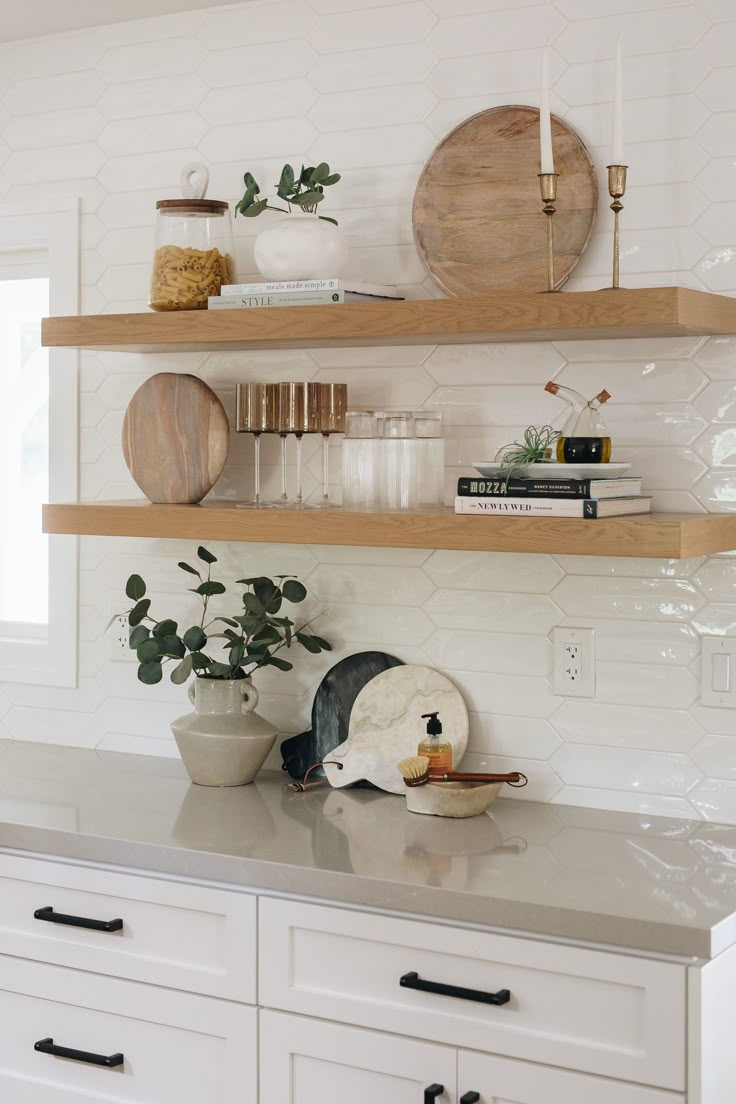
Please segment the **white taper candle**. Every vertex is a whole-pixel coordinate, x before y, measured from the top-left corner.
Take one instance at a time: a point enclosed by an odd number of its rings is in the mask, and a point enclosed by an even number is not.
[[[546,47],[543,54],[542,63],[540,106],[540,170],[543,174],[555,172],[554,165],[552,142],[549,95],[549,68],[550,54],[549,47]]]
[[[623,73],[621,40],[620,35],[617,39],[616,48],[614,74],[613,114],[611,165],[624,165],[623,142]]]

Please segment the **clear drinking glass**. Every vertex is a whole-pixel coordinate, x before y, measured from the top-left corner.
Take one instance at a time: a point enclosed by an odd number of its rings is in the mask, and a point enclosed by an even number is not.
[[[380,466],[378,502],[380,508],[388,510],[405,510],[417,507],[418,467],[413,415],[411,411],[385,411],[383,421],[383,440],[379,442]]]
[[[258,383],[246,383],[236,385],[236,431],[253,433],[255,449],[255,484],[253,501],[242,505],[257,508],[273,504],[261,502],[261,434],[275,432],[277,427],[277,411],[278,385]]]
[[[416,469],[417,481],[417,505],[421,508],[435,508],[442,507],[444,502],[445,456],[445,442],[442,436],[441,412],[429,410],[414,411],[414,423],[417,459]]]
[[[345,422],[345,436],[342,443],[342,500],[344,509],[363,510],[376,509],[377,475],[377,420],[375,411],[347,411]]]
[[[347,398],[347,384],[319,384],[319,417],[318,428],[322,436],[322,467],[323,489],[322,498],[319,505],[324,508],[332,505],[329,499],[329,436],[333,433],[344,433],[346,426]]]

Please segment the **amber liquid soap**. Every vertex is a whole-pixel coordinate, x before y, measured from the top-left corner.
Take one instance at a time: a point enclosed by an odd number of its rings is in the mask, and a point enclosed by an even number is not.
[[[417,755],[426,756],[429,760],[429,773],[445,773],[453,770],[453,756],[451,744],[441,740],[442,728],[438,712],[423,715],[423,719],[427,719],[427,736],[418,744]]]

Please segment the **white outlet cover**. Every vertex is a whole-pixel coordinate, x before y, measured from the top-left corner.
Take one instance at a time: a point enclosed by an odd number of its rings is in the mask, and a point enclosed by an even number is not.
[[[560,696],[576,698],[595,698],[595,632],[593,628],[570,626],[560,626],[553,629],[554,661],[554,679],[553,684],[554,692]],[[569,673],[566,649],[568,645],[577,645],[579,649],[579,675],[573,679]]]
[[[104,651],[107,659],[112,661],[137,662],[136,652],[131,651],[128,645],[128,638],[130,630],[127,621],[127,616],[123,614],[118,614],[109,626],[104,635],[103,640]],[[114,617],[111,611],[110,618]]]
[[[736,637],[722,637],[705,634],[702,638],[701,683],[701,704],[718,708],[736,709]],[[716,657],[726,657],[730,674],[729,689],[715,689],[717,672],[716,665],[718,661]],[[726,665],[721,659],[721,668]]]

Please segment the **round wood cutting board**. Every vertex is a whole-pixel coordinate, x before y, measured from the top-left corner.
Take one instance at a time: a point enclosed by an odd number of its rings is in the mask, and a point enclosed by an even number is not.
[[[539,109],[526,106],[505,106],[482,111],[461,123],[437,146],[424,168],[415,193],[413,209],[414,238],[423,263],[440,287],[451,296],[477,296],[496,291],[540,292],[547,289],[546,217],[543,213],[539,182]],[[564,121],[552,115],[552,132],[558,184],[557,212],[554,217],[556,286],[563,284],[583,254],[590,236],[597,207],[597,186],[593,164],[582,140]]]
[[[127,409],[123,423],[122,442],[125,461],[136,483],[152,503],[197,503],[210,491],[222,472],[227,458],[230,438],[227,414],[217,395],[200,379],[189,374],[159,373],[146,381],[135,393]]]

